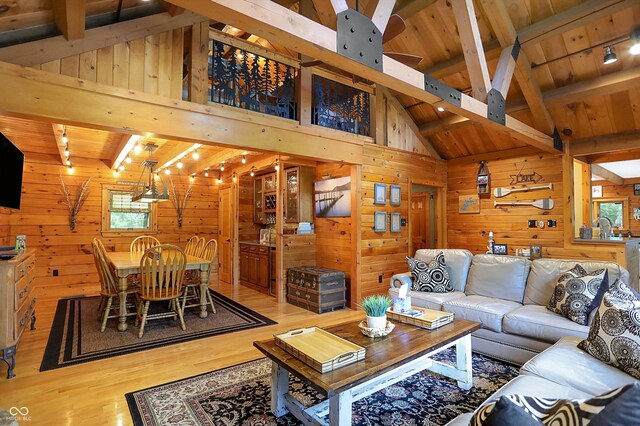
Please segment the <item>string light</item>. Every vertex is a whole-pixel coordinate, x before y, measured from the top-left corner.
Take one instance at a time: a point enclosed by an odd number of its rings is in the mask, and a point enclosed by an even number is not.
[[[170,175],[171,172],[170,169],[166,168],[168,169],[165,169],[164,173],[166,174],[164,175]]]
[[[190,177],[190,181],[193,182],[195,181],[195,174],[192,174]]]
[[[131,157],[128,154],[126,158],[125,157],[125,162],[128,164],[130,164],[132,161]]]
[[[223,160],[220,167],[220,171],[224,171],[225,169],[225,165],[224,167],[225,162]]]
[[[120,170],[118,171],[123,171],[125,170],[125,166],[122,164],[120,164],[118,168]]]
[[[71,162],[70,158],[67,158],[66,163],[67,166],[71,166],[72,163]]]
[[[177,164],[176,162],[176,166],[178,169],[182,169],[184,165],[183,164],[181,160],[178,160]]]
[[[232,179],[234,183],[237,181],[237,176],[235,172],[234,172],[232,176]]]
[[[208,170],[210,169],[206,168],[204,174],[205,177],[209,177],[209,173]]]
[[[630,38],[633,42],[634,43],[628,52],[632,55],[636,55],[640,54],[640,28],[636,28],[630,35]]]
[[[279,161],[280,160],[276,159],[275,166],[275,171],[279,171],[280,169]]]
[[[246,164],[247,158],[246,160],[246,155],[242,155],[242,161],[241,159],[242,164]]]
[[[135,154],[140,154],[143,148],[141,144],[138,142],[137,142],[134,147],[133,150]]]
[[[68,143],[68,137],[66,131],[66,126],[64,126],[63,129],[62,140],[63,144],[67,145]]]
[[[69,157],[70,156],[70,152],[68,146],[69,145],[65,145],[64,149],[64,153],[65,157]]]
[[[252,166],[250,173],[251,178],[252,177],[255,176],[255,167]]]
[[[219,174],[217,179],[217,183],[219,184],[223,182],[222,181],[221,174]]]
[[[192,158],[195,160],[198,160],[200,157],[200,155],[197,150],[198,149],[194,150],[192,154]]]

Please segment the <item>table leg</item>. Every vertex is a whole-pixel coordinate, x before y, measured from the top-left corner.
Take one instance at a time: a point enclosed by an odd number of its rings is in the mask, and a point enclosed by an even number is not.
[[[467,390],[471,389],[473,383],[472,372],[472,363],[471,340],[471,335],[468,335],[458,340],[456,344],[456,368],[461,371],[465,377],[464,380],[457,381],[458,386],[462,389]]]
[[[352,398],[351,391],[347,390],[331,397],[329,400],[329,422],[330,426],[350,426],[352,423]]]
[[[207,298],[205,293],[209,291],[208,287],[209,281],[209,269],[207,263],[206,267],[201,267],[200,272],[200,315],[199,313],[200,318],[205,318],[208,316],[207,305]]]
[[[118,278],[119,286],[119,299],[120,303],[119,308],[119,317],[118,330],[122,332],[127,330],[126,315],[127,315],[126,302],[127,295],[128,277],[124,276]]]
[[[289,377],[289,372],[274,362],[272,362],[271,393],[271,411],[274,416],[281,417],[289,412],[285,405],[285,400],[284,395],[288,393]]]

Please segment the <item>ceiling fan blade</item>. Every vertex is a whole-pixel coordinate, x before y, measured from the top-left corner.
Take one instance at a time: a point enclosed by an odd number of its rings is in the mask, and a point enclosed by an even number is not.
[[[406,29],[406,25],[402,17],[396,14],[392,14],[388,22],[387,26],[383,34],[382,41],[384,44],[402,33]]]
[[[384,52],[384,56],[385,55],[393,59],[398,61],[411,68],[416,68],[422,60],[423,58],[419,56],[415,55],[395,52]]]
[[[323,61],[317,60],[313,60],[315,61],[304,62],[300,64],[300,66],[306,68],[306,67],[310,67],[317,66],[323,64]]]

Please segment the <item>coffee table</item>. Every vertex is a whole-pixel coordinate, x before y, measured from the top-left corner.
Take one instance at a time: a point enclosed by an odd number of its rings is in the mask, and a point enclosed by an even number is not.
[[[359,321],[350,322],[323,329],[367,349],[365,359],[330,372],[322,374],[277,346],[273,339],[254,342],[254,346],[267,356],[272,362],[271,395],[271,411],[275,416],[280,417],[290,412],[305,425],[351,425],[352,403],[421,371],[428,370],[455,379],[461,389],[469,390],[472,385],[471,347],[471,333],[481,327],[478,323],[457,318],[450,324],[431,331],[398,322],[392,333],[386,337],[375,339],[364,336],[358,327]],[[312,407],[306,407],[288,392],[290,374],[296,376],[325,396],[326,400]],[[431,359],[434,355],[452,346],[456,347],[456,367]],[[329,413],[329,423],[321,418]]]

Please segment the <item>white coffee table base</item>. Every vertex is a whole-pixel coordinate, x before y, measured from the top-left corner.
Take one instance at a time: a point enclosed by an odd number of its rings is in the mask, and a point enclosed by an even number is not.
[[[277,418],[290,413],[306,425],[322,425],[341,426],[352,425],[352,403],[393,384],[424,370],[428,370],[456,380],[460,389],[469,390],[472,386],[472,376],[471,335],[469,334],[444,346],[426,354],[395,369],[379,375],[363,383],[345,391],[332,396],[328,399],[312,407],[306,407],[288,392],[289,378],[289,371],[272,361],[271,396],[271,411]],[[453,346],[456,346],[456,367],[430,359],[436,354]],[[329,413],[329,423],[322,419]]]

